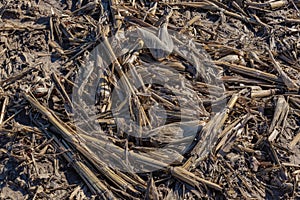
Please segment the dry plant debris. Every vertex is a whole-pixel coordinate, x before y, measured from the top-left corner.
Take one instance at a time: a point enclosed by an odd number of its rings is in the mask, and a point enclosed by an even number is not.
[[[236,199],[300,199],[300,102],[299,97],[300,75],[300,0],[245,1],[237,0],[164,1],[74,0],[22,0],[16,1],[0,0],[0,199]],[[102,132],[87,133],[75,124],[87,122],[74,120],[74,108],[78,106],[90,108],[86,104],[75,105],[72,96],[76,90],[79,96],[90,92],[87,87],[94,82],[99,82],[94,101],[98,112],[91,118],[101,125]],[[195,129],[199,131],[184,154],[180,155],[154,151],[172,141],[181,146],[190,135],[184,133]],[[137,131],[138,137],[117,130],[120,124],[127,130],[132,130],[122,112],[128,111],[141,127],[148,127],[147,131]],[[86,63],[90,53],[100,44],[104,45],[97,58],[100,65],[108,65],[103,69]],[[111,94],[117,87],[120,95],[128,93],[133,95],[124,101],[128,107],[121,103],[115,108]],[[127,163],[131,157],[137,166],[143,166],[144,170],[158,168],[151,172],[136,173],[121,160],[124,156]],[[165,76],[177,83],[175,88],[171,85],[146,84],[146,77],[163,82]],[[128,40],[125,49],[121,38],[133,29],[138,30],[133,41]],[[80,70],[85,70],[86,81],[78,85],[75,80]],[[123,172],[107,163],[107,156],[127,170]],[[199,109],[193,109],[185,96],[193,96],[193,101],[199,105]],[[181,77],[189,80],[188,84],[182,84]],[[180,102],[188,108],[181,112]],[[135,80],[142,86],[138,88],[131,81]],[[177,129],[172,126],[179,124],[185,128]],[[121,81],[123,87],[118,89],[117,82]],[[103,57],[110,57],[111,65]],[[177,157],[176,162],[172,162],[172,156]],[[90,149],[94,147],[98,148],[97,152]],[[165,113],[159,113],[163,106]],[[92,134],[100,134],[96,139]],[[198,121],[192,121],[196,115]],[[207,66],[203,67],[203,60]]]

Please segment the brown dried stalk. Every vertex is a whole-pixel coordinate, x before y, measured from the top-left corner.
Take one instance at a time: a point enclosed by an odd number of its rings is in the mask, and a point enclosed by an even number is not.
[[[277,102],[272,122],[269,128],[269,132],[270,134],[268,138],[269,141],[272,142],[275,140],[279,133],[280,133],[284,130],[284,126],[281,124],[284,124],[284,120],[285,120],[288,114],[289,110],[289,106],[287,102],[284,97],[285,96],[279,96]]]
[[[181,167],[175,167],[171,169],[171,171],[172,175],[177,178],[186,183],[195,187],[198,187],[200,182],[201,183],[206,185],[209,187],[219,191],[222,191],[223,188],[219,185],[207,180],[201,178],[192,173]]]
[[[75,133],[69,126],[60,121],[61,120],[50,111],[46,108],[42,106],[39,102],[27,94],[23,94],[23,95],[27,101],[28,100],[31,104],[34,107],[41,113],[46,116],[50,123],[54,125],[64,139],[71,144],[81,153],[88,159],[93,163],[94,163],[96,168],[105,176],[109,179],[119,187],[124,189],[125,188],[133,192],[138,192],[134,187],[114,172],[90,150],[89,149],[83,142],[84,141],[80,135],[80,134]],[[105,141],[104,144],[102,145],[105,145]]]
[[[270,49],[268,47],[267,49],[273,64],[275,68],[278,72],[280,75],[283,81],[289,90],[294,91],[298,91],[299,88],[295,82],[289,77],[287,75],[282,69],[279,64],[275,59]]]

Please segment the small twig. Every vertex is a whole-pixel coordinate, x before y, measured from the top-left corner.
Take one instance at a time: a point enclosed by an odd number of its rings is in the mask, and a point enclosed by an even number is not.
[[[199,177],[192,173],[181,167],[174,167],[171,171],[172,175],[184,182],[185,182],[193,186],[198,186],[199,184],[199,182],[208,186],[209,187],[219,191],[221,191],[224,189],[219,185],[217,184]]]
[[[273,54],[269,48],[267,48],[267,50],[269,54],[273,64],[276,70],[277,70],[281,77],[283,81],[289,90],[294,91],[299,89],[299,88],[293,80],[287,76],[287,75],[282,69],[279,64],[275,59],[273,55]]]
[[[2,106],[2,107],[0,115],[0,126],[1,126],[4,119],[6,107],[7,106],[9,101],[9,97],[7,95],[4,99]]]
[[[296,136],[294,138],[290,143],[289,146],[293,149],[295,146],[300,140],[300,132],[298,132]]]

